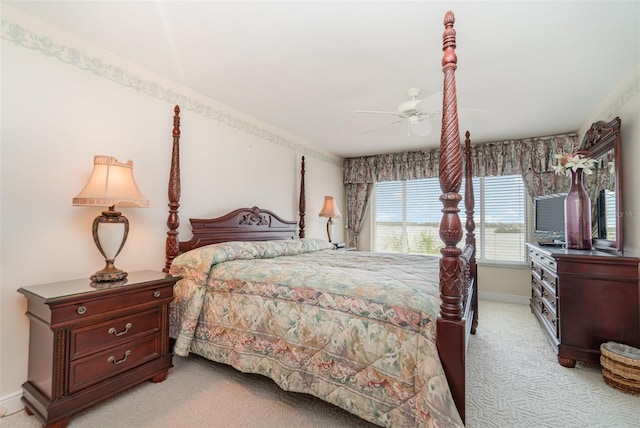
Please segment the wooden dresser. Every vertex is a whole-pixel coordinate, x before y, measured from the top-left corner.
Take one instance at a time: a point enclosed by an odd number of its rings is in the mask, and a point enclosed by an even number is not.
[[[89,279],[67,281],[23,287],[17,290],[27,297],[27,315],[30,321],[28,379],[23,385],[23,400],[27,413],[33,414],[47,427],[65,427],[73,414],[128,388],[149,379],[155,382],[163,381],[172,365],[172,355],[169,350],[168,322],[169,304],[173,298],[173,286],[179,278],[152,271],[130,272],[125,284],[104,283],[91,287]]]
[[[538,319],[546,336],[558,355],[558,362],[565,367],[574,367],[577,360],[599,363],[601,342],[613,341],[640,348],[640,317],[638,279],[639,258],[623,257],[603,252],[590,250],[571,250],[555,247],[544,247],[527,242],[532,267],[531,282],[532,287],[530,305],[532,311]]]

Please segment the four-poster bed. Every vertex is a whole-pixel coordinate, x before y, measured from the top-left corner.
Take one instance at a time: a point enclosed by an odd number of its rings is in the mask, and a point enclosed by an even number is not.
[[[169,212],[164,271],[184,277],[176,286],[171,316],[171,336],[176,339],[175,352],[179,355],[194,353],[239,369],[269,376],[284,389],[312,394],[381,426],[461,426],[465,416],[465,362],[467,338],[477,325],[477,304],[474,223],[474,203],[468,131],[466,141],[466,244],[462,250],[457,246],[463,235],[459,214],[460,189],[463,173],[455,85],[456,67],[454,17],[449,11],[444,19],[443,50],[444,93],[440,167],[443,213],[439,233],[444,245],[440,257],[335,251],[329,242],[304,237],[304,156],[302,160],[299,223],[284,220],[274,212],[256,207],[239,209],[214,219],[191,219],[193,238],[181,243],[178,238],[180,186],[179,144],[180,134],[179,106],[174,109],[173,150],[169,187]],[[365,265],[367,274],[356,270]]]

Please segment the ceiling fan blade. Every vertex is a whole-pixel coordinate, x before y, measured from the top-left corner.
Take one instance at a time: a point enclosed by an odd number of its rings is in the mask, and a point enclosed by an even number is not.
[[[360,110],[358,111],[354,111],[354,113],[358,113],[375,114],[379,114],[396,115],[397,117],[398,113],[397,112],[385,111],[374,111],[364,110]]]
[[[361,134],[365,134],[379,130],[385,128],[394,124],[403,122],[402,118],[401,120],[397,120],[387,124],[377,127],[376,127],[360,133]]]
[[[484,110],[478,109],[474,109],[462,108],[458,110],[458,113],[459,117],[466,117],[478,115],[483,114],[487,114],[488,112]]]
[[[423,112],[427,112],[440,111],[442,108],[443,92],[436,92],[421,100],[416,106],[416,110]]]
[[[442,115],[443,92],[438,92],[429,96],[422,100],[416,105],[416,109],[419,113],[421,117],[426,117],[432,119],[436,118]],[[458,108],[458,118],[468,118],[480,114],[486,114],[486,110],[463,108]]]

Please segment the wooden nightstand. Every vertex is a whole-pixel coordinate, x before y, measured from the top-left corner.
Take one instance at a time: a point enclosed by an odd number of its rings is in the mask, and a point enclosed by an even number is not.
[[[30,321],[28,379],[23,385],[23,401],[27,413],[33,414],[47,427],[66,427],[72,415],[147,379],[157,382],[165,380],[172,365],[172,355],[169,349],[169,305],[173,298],[173,287],[179,278],[153,271],[130,272],[125,284],[114,284],[109,288],[92,288],[89,278],[23,287],[17,290],[28,298],[27,315]]]

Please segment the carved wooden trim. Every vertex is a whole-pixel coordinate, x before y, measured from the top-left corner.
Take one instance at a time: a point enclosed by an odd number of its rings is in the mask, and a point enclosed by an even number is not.
[[[456,32],[453,27],[455,20],[454,14],[450,11],[445,14],[444,22],[442,66],[444,77],[442,128],[440,150],[439,177],[442,194],[440,198],[443,205],[443,215],[439,229],[440,237],[445,245],[441,250],[439,281],[441,302],[439,315],[436,324],[436,337],[438,350],[454,401],[463,422],[465,421],[465,366],[467,329],[463,304],[468,284],[475,281],[475,265],[470,262],[474,249],[468,245],[465,249],[465,258],[461,257],[462,250],[456,246],[463,236],[458,205],[462,198],[459,192],[461,186],[463,169],[458,120],[455,72],[457,68],[456,43]],[[466,308],[467,315],[478,309],[475,300],[477,290],[467,289],[471,293],[471,307]],[[467,164],[471,163],[468,157]]]
[[[163,272],[168,273],[173,260],[179,253],[179,243],[178,228],[180,223],[178,210],[180,205],[179,202],[181,193],[180,172],[180,160],[179,155],[180,149],[179,145],[180,135],[180,109],[177,104],[174,109],[173,127],[172,134],[173,140],[171,165],[168,189],[169,211],[167,222],[168,229],[167,233],[165,250],[166,256]]]
[[[619,136],[621,125],[621,121],[618,116],[609,122],[603,121],[599,121],[592,124],[588,131],[587,130],[580,146],[580,151],[588,152],[591,158],[596,158],[611,148],[612,142]]]
[[[440,313],[441,317],[448,320],[458,321],[463,319],[462,281],[460,255],[462,250],[456,246],[462,237],[462,228],[459,216],[458,204],[462,198],[459,193],[462,177],[462,156],[458,124],[455,79],[455,71],[457,67],[457,57],[455,53],[456,41],[456,33],[453,27],[455,19],[453,13],[449,11],[445,16],[444,22],[445,28],[443,35],[443,54],[442,66],[444,77],[442,132],[440,145],[441,155],[439,173],[440,186],[442,193],[440,199],[443,204],[443,215],[440,226],[439,235],[445,245],[441,250],[442,257],[440,261],[440,292],[441,300]]]
[[[305,184],[305,156],[302,156],[301,161],[301,183],[299,199],[299,239],[305,238],[305,217],[306,207]]]
[[[474,195],[471,144],[469,131],[466,131],[465,136],[465,198],[466,220],[465,226],[467,233],[466,232],[465,250],[469,250],[470,254],[464,256],[468,262],[468,274],[465,278],[465,291],[464,302],[468,302],[467,297],[470,287],[474,287],[471,303],[473,315],[472,319],[465,322],[471,322],[470,334],[475,334],[478,323],[478,309],[477,276],[476,251],[475,224],[474,215],[475,199]]]
[[[241,225],[269,226],[271,223],[269,217],[263,214],[260,214],[260,210],[257,206],[251,207],[251,212],[244,215],[240,217],[238,224]]]
[[[471,157],[471,149],[470,132],[466,130],[465,137],[465,204],[466,222],[465,227],[467,232],[465,244],[472,246],[474,250],[470,260],[472,263],[476,263],[475,254],[476,256],[475,248],[476,242],[474,230],[475,230],[474,212],[475,203],[473,183],[473,175]]]
[[[54,337],[54,349],[55,355],[54,359],[55,363],[52,379],[53,384],[55,388],[53,392],[52,400],[60,399],[64,397],[67,391],[68,386],[66,381],[65,372],[65,360],[64,355],[67,346],[66,339],[65,330],[61,328],[57,328],[53,331]]]

